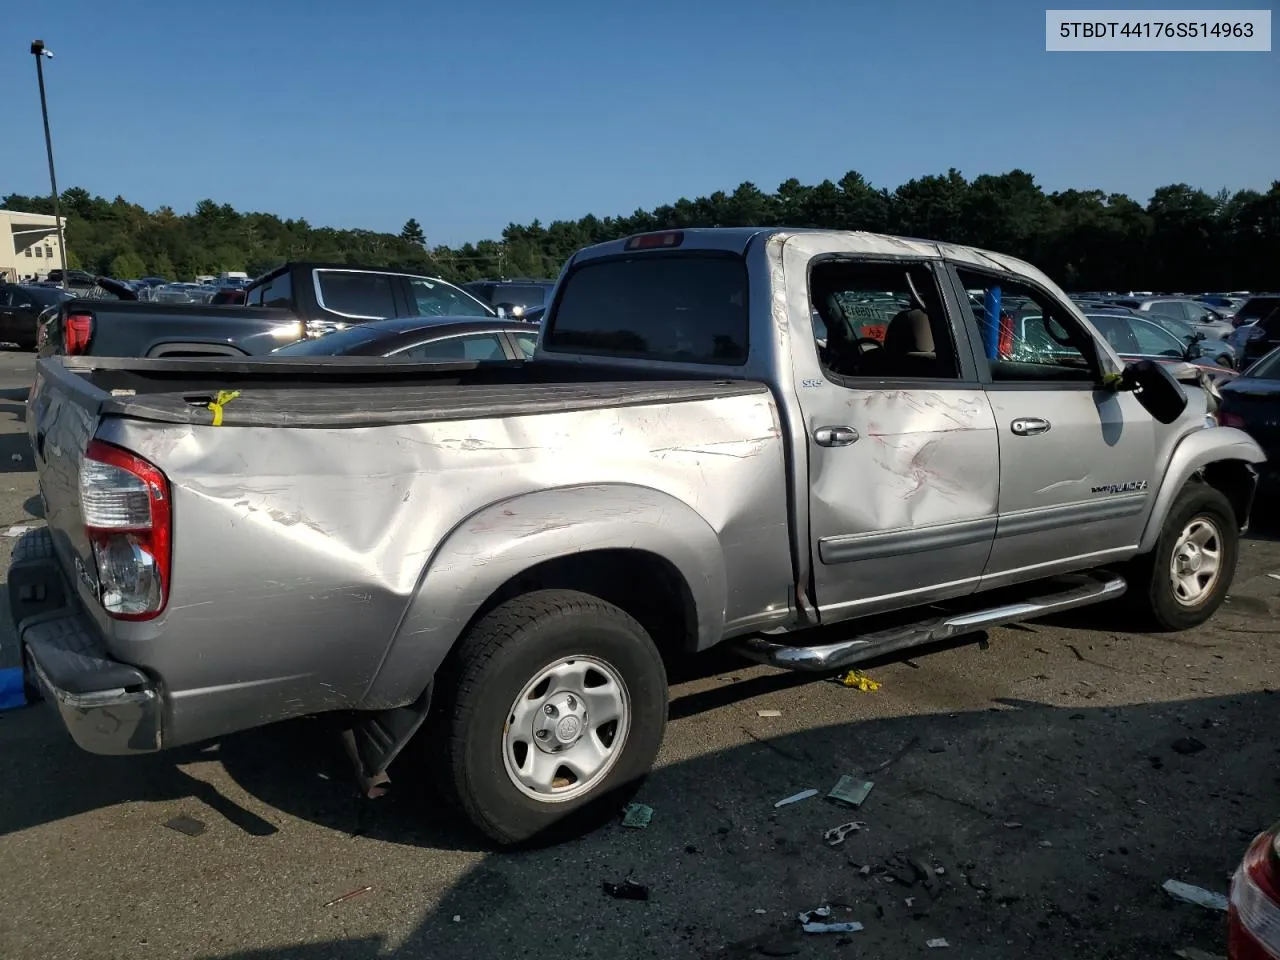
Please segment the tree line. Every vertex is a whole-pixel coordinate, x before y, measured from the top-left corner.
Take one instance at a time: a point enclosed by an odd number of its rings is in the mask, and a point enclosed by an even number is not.
[[[61,195],[71,266],[123,278],[153,275],[184,279],[233,269],[258,274],[289,259],[371,264],[427,272],[456,282],[494,276],[555,277],[568,256],[582,246],[649,230],[704,226],[776,225],[863,230],[976,245],[1032,261],[1069,289],[1231,290],[1280,288],[1280,180],[1265,191],[1209,192],[1181,183],[1158,188],[1145,206],[1123,194],[1076,189],[1047,193],[1022,170],[967,179],[953,168],[944,174],[916,178],[892,190],[873,186],[856,172],[811,186],[790,178],[770,194],[747,181],[733,190],[621,215],[507,225],[500,238],[452,247],[430,244],[418,220],[410,218],[399,233],[313,226],[304,219],[282,219],[271,213],[245,212],[204,199],[187,215],[165,206],[151,212],[118,196],[111,201],[75,186]],[[1,208],[51,214],[51,198],[11,194],[0,200]]]

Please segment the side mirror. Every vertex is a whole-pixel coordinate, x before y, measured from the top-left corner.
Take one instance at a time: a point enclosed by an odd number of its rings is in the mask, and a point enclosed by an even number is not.
[[[1149,360],[1139,360],[1127,365],[1121,377],[1121,388],[1132,391],[1139,402],[1157,421],[1163,424],[1171,424],[1181,416],[1189,402],[1185,391],[1163,364]]]

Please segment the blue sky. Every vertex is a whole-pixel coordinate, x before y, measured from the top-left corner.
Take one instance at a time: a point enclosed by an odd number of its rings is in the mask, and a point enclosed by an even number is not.
[[[768,191],[790,176],[814,183],[856,169],[879,187],[956,167],[968,176],[1022,167],[1048,189],[1097,187],[1145,200],[1155,186],[1182,181],[1208,189],[1266,188],[1280,173],[1280,53],[1090,54],[1044,52],[1045,6],[1020,0],[989,2],[826,0],[665,0],[533,3],[502,0],[453,7],[402,0],[222,0],[218,3],[63,0],[15,5],[7,12],[0,63],[7,132],[0,140],[0,193],[48,190],[30,39],[41,37],[57,55],[45,69],[60,184],[187,212],[201,197],[332,226],[395,230],[411,215],[422,223],[432,244],[495,237],[508,222],[620,214],[753,181]]]

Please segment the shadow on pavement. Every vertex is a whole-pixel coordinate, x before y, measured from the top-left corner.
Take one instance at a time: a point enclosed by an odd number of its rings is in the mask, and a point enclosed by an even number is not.
[[[30,443],[25,433],[0,434],[0,473],[25,473],[34,471],[34,463]]]
[[[365,895],[281,927],[274,918],[261,936],[311,940],[288,948],[196,953],[221,960],[372,960],[376,957],[686,957],[829,956],[840,938],[800,936],[794,913],[823,904],[866,925],[844,948],[864,957],[933,955],[924,942],[945,936],[955,958],[1160,957],[1187,946],[1223,953],[1222,915],[1172,901],[1159,887],[1170,876],[1221,891],[1250,838],[1279,816],[1280,696],[1268,693],[1082,711],[1007,699],[985,711],[870,720],[770,737],[764,724],[761,741],[667,765],[649,778],[639,798],[657,811],[648,830],[609,827],[557,848],[518,854],[490,854],[445,891],[414,891],[410,904],[433,904],[405,939],[368,931],[387,922],[387,904],[404,904],[391,876]],[[304,721],[225,740],[217,754],[236,786],[283,812],[422,850],[475,848],[472,835],[408,795],[358,802],[334,782],[342,763],[321,725]],[[193,788],[173,766],[181,757],[109,761],[78,754],[69,746],[40,755],[6,748],[0,762],[11,795],[0,812],[0,833],[7,834],[99,805],[184,794]],[[867,803],[856,812],[816,798],[779,810],[772,802],[809,786],[826,791],[845,773],[876,781]],[[243,868],[290,878],[271,840],[251,841]],[[651,888],[649,902],[610,900],[600,885],[629,877]],[[249,898],[231,935],[251,942],[266,901]],[[855,818],[868,825],[837,849],[823,844],[822,831]],[[926,863],[921,877],[908,863],[917,857]]]

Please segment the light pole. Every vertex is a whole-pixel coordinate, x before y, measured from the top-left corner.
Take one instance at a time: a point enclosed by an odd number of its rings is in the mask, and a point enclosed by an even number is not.
[[[43,57],[53,58],[53,53],[46,48],[43,40],[32,41],[30,49],[35,59],[36,63],[42,115],[48,160],[54,213],[62,265],[60,286],[65,289],[67,285],[67,274],[69,267],[62,223],[59,211],[59,193],[57,187],[43,73]]]

